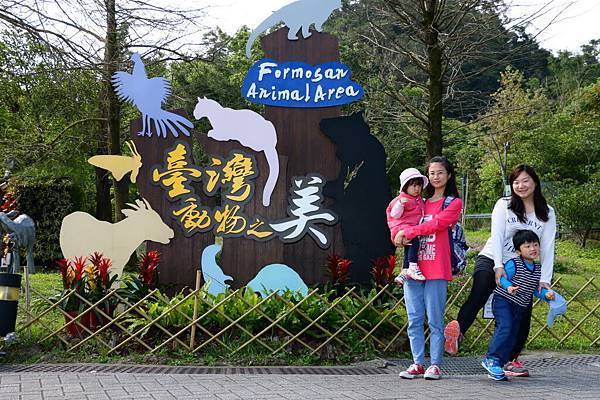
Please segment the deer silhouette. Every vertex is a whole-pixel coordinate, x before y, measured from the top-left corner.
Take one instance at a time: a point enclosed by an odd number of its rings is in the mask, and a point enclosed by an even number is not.
[[[34,248],[36,233],[34,220],[26,214],[19,214],[14,220],[10,218],[12,215],[0,211],[0,227],[4,232],[8,233],[11,239],[15,244],[15,248],[12,254],[11,261],[8,272],[13,274],[21,271],[19,248],[25,248],[26,252],[27,268],[30,273],[35,273],[34,254]]]
[[[134,66],[131,74],[121,71],[116,72],[112,78],[116,93],[121,100],[135,105],[142,114],[142,131],[137,134],[140,136],[152,136],[151,124],[154,123],[155,130],[158,136],[167,137],[168,130],[177,138],[180,130],[184,135],[189,136],[189,130],[193,128],[193,124],[185,118],[162,109],[162,105],[171,93],[170,83],[165,78],[161,77],[148,78],[144,64],[139,54],[135,53],[131,56]]]
[[[173,230],[163,222],[159,215],[146,200],[136,200],[136,204],[127,204],[132,208],[122,210],[126,218],[114,224],[99,220],[84,212],[75,212],[68,215],[63,219],[60,232],[60,245],[64,258],[73,260],[77,257],[88,256],[97,251],[113,262],[109,273],[121,276],[125,265],[134,251],[146,240],[167,244],[174,236]]]

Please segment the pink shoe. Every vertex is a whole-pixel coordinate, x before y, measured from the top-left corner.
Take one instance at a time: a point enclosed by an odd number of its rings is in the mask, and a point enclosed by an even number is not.
[[[517,360],[514,360],[507,363],[504,367],[504,371],[506,376],[519,377],[529,377],[530,375],[528,370],[524,367],[523,363]]]
[[[456,354],[459,350],[460,342],[462,339],[462,335],[460,330],[460,326],[457,320],[453,320],[447,324],[444,330],[444,335],[445,339],[444,348],[446,352],[452,355]]]
[[[424,365],[416,364],[412,364],[409,368],[404,371],[400,372],[399,376],[404,379],[409,379],[420,378],[424,376],[425,370],[423,366]]]
[[[431,365],[426,371],[423,377],[427,380],[437,380],[441,379],[442,375],[441,370],[438,365]]]

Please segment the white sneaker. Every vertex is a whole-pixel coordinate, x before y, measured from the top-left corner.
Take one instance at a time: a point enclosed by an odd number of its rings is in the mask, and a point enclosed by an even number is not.
[[[402,286],[405,282],[405,281],[409,279],[408,275],[407,274],[408,269],[402,269],[401,272],[394,280],[397,285]]]
[[[410,262],[408,270],[407,268],[407,274],[409,278],[418,281],[422,281],[426,280],[425,276],[423,275],[418,266],[419,265],[415,263],[411,263]]]

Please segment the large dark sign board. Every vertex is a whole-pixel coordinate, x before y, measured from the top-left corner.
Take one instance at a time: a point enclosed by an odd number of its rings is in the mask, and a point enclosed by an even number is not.
[[[259,176],[253,178],[254,194],[244,205],[244,213],[249,216],[259,216],[272,223],[286,221],[293,209],[294,190],[311,181],[319,188],[319,193],[311,192],[325,212],[333,210],[336,218],[318,225],[319,234],[327,239],[325,245],[317,240],[318,235],[304,234],[299,240],[292,242],[283,238],[263,241],[251,240],[246,237],[224,237],[219,264],[224,273],[233,277],[232,287],[240,287],[252,280],[263,267],[270,264],[284,264],[296,271],[307,284],[325,282],[327,255],[335,254],[352,259],[351,278],[357,282],[368,282],[370,278],[370,267],[372,259],[394,253],[385,221],[385,207],[391,198],[385,176],[385,153],[380,143],[372,136],[361,116],[341,117],[340,106],[295,108],[276,106],[266,106],[264,116],[276,128],[279,174],[267,208],[261,194],[273,166],[267,163],[265,153],[255,151],[235,141],[218,141],[201,132],[193,132],[191,137],[183,138],[191,148],[193,140],[201,146],[205,154],[225,159],[234,149],[252,155]],[[182,138],[151,136],[140,138],[141,120],[132,122],[131,133],[143,162],[137,182],[140,193],[175,231],[175,237],[168,246],[148,242],[148,247],[162,252],[164,261],[161,271],[161,281],[173,284],[177,287],[192,286],[195,278],[194,270],[199,269],[202,251],[215,242],[214,232],[199,233],[187,236],[172,217],[173,205],[165,196],[165,189],[152,183],[152,168],[165,164],[165,156]],[[358,85],[350,81],[350,71],[345,71],[339,61],[339,46],[336,38],[328,34],[314,32],[310,38],[296,41],[288,41],[288,29],[284,27],[264,37],[262,43],[266,57],[277,65],[321,65],[338,66],[338,72],[346,78],[343,83],[363,91]],[[219,208],[218,197],[207,197],[202,188],[202,182],[190,182],[191,186],[203,205]],[[344,181],[348,169],[360,164],[355,177],[344,190]]]

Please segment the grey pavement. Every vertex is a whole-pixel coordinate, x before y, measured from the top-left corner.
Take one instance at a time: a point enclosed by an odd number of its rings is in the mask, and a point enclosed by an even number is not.
[[[311,399],[353,400],[366,399],[508,399],[600,399],[600,363],[594,362],[587,364],[566,365],[559,367],[534,370],[530,378],[514,378],[507,382],[495,382],[483,375],[450,375],[439,381],[403,380],[398,377],[399,367],[388,368],[380,374],[368,375],[214,374],[178,374],[41,372],[0,373],[0,399],[37,400],[80,400],[145,399],[157,400],[178,399],[263,399],[267,400],[276,399],[290,400]]]

